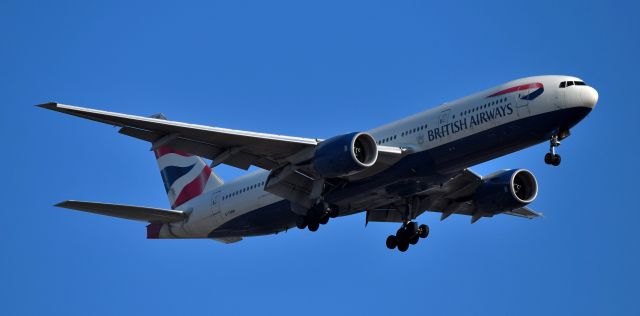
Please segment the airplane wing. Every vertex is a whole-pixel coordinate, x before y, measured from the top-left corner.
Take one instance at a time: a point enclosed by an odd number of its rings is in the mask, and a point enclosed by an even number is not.
[[[438,212],[442,213],[441,220],[445,219],[452,214],[458,214],[472,216],[472,223],[483,217],[492,217],[492,214],[478,212],[473,202],[473,196],[482,183],[482,177],[471,170],[466,169],[452,175],[449,180],[441,184],[433,185],[415,195],[418,199],[419,209],[422,210],[418,215],[425,211]],[[387,222],[402,222],[401,212],[398,204],[391,204],[383,207],[367,211],[367,223],[372,221]],[[501,213],[503,214],[527,218],[531,219],[541,217],[542,213],[536,212],[527,207],[524,207]]]
[[[265,190],[303,206],[311,206],[313,202],[314,187],[321,187],[322,178],[316,175],[310,165],[316,146],[323,140],[228,129],[166,120],[161,114],[151,118],[104,111],[55,103],[45,103],[37,106],[44,108],[120,127],[120,133],[152,143],[152,149],[167,146],[213,160],[211,165],[225,164],[247,170],[252,165],[271,171],[275,176],[268,181]],[[378,146],[378,158],[375,164],[362,172],[348,178],[350,180],[367,177],[388,167],[404,156],[406,149],[387,146]]]
[[[116,217],[132,220],[136,220],[150,222],[161,222],[165,223],[179,221],[187,217],[187,214],[181,211],[175,210],[155,208],[145,207],[126,205],[79,201],[68,200],[57,204],[54,206],[75,210]]]
[[[252,165],[268,170],[290,163],[296,163],[296,158],[300,158],[304,152],[314,148],[321,140],[317,139],[297,137],[237,130],[171,121],[162,118],[144,117],[91,109],[56,103],[46,103],[37,106],[44,108],[120,127],[120,133],[133,137],[151,142],[158,147],[166,145],[206,158],[213,160],[213,166],[222,163],[246,170]],[[402,152],[398,147],[379,146],[379,161],[384,164],[390,164],[400,156]]]

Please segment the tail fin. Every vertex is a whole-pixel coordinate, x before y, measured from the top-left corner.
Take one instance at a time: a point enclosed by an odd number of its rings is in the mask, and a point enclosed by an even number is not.
[[[154,151],[164,184],[172,209],[179,207],[190,200],[223,184],[223,182],[204,161],[203,159],[197,156],[165,146],[154,149]]]

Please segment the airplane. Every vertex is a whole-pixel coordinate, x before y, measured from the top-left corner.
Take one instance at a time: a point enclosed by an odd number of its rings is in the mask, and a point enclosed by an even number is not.
[[[474,173],[469,167],[540,143],[549,142],[549,150],[544,157],[545,163],[558,167],[562,159],[555,149],[570,135],[570,130],[590,113],[598,101],[598,92],[581,79],[572,76],[548,75],[517,79],[367,131],[352,132],[325,139],[296,137],[222,128],[171,121],[161,114],[144,117],[61,104],[52,102],[38,105],[43,108],[119,127],[119,133],[149,142],[155,155],[170,204],[168,209],[71,200],[58,203],[58,207],[147,222],[147,239],[204,238],[229,243],[241,241],[245,237],[275,234],[295,227],[315,232],[332,218],[365,212],[365,225],[371,222],[400,223],[400,229],[386,238],[386,247],[403,252],[429,234],[429,226],[416,222],[417,217],[427,211],[441,213],[441,221],[454,214],[470,216],[472,224],[481,218],[504,214],[532,219],[543,215],[527,207],[538,195],[538,183],[533,173],[525,169],[506,169],[484,176]],[[252,165],[259,169],[226,183],[212,170],[221,164],[248,170]]]

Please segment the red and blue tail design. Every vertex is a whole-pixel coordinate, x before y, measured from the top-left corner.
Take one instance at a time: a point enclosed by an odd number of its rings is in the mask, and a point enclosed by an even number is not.
[[[177,208],[194,198],[223,184],[222,181],[204,161],[202,158],[191,154],[168,147],[160,147],[154,150],[154,151],[161,174],[162,179],[170,202],[173,209]]]

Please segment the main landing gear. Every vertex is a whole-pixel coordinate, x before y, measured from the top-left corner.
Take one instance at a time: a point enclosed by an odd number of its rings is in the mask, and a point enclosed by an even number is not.
[[[314,232],[318,230],[320,225],[324,225],[328,223],[329,219],[337,217],[339,214],[338,210],[320,204],[322,207],[316,207],[312,209],[305,215],[298,216],[296,220],[296,225],[299,229],[303,229],[308,228],[310,232]]]
[[[397,249],[402,252],[408,251],[409,245],[416,245],[420,238],[426,238],[429,234],[429,228],[426,224],[419,225],[415,222],[410,221],[403,224],[397,232],[396,235],[389,235],[386,241],[386,246],[390,249],[394,249],[397,247]]]
[[[560,146],[560,142],[558,139],[558,135],[553,135],[550,140],[550,148],[549,153],[546,154],[544,158],[545,163],[551,165],[556,166],[560,165],[561,161],[561,157],[560,155],[556,153],[555,148]]]

